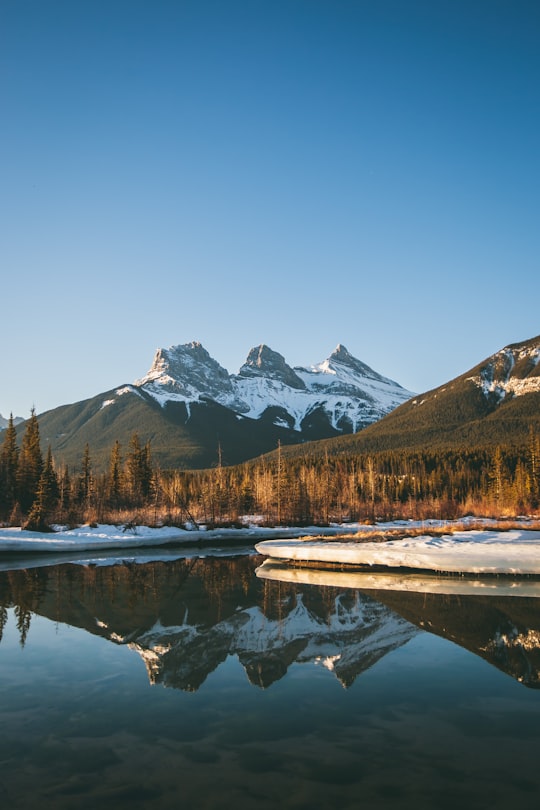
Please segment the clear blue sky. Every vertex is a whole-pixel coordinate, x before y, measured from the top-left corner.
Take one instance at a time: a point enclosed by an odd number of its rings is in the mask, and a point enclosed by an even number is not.
[[[265,342],[296,366],[322,361],[340,341],[358,358],[417,393],[442,384],[503,346],[539,334],[540,175],[540,2],[529,0],[0,0],[0,413],[23,416],[82,399],[144,375],[157,347],[199,340],[228,371],[237,371],[252,346]]]

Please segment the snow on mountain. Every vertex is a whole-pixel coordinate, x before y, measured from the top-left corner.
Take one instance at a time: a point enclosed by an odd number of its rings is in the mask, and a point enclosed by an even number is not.
[[[158,349],[150,369],[144,377],[133,383],[142,388],[162,404],[169,400],[186,401],[197,401],[201,396],[215,399],[232,394],[233,390],[228,372],[215,361],[197,340],[187,344]]]
[[[251,349],[245,363],[241,368],[236,379],[245,379],[262,378],[276,380],[289,387],[301,390],[305,390],[305,385],[303,381],[285,361],[282,355],[274,351],[264,344]]]
[[[468,378],[481,388],[486,398],[494,398],[500,402],[509,396],[515,397],[540,390],[540,337],[530,341],[506,347],[492,356],[483,364],[478,373]]]
[[[334,429],[338,431],[355,431],[377,420],[413,395],[397,383],[381,375],[354,357],[340,344],[324,362],[309,368],[291,368],[282,355],[263,344],[252,349],[238,374],[231,375],[210,356],[199,342],[191,343],[157,350],[151,369],[144,377],[136,381],[135,385],[153,397],[162,405],[172,400],[188,403],[211,399],[231,409],[240,416],[258,419],[270,408],[280,409],[272,415],[274,423],[301,431],[304,420],[322,409]]]

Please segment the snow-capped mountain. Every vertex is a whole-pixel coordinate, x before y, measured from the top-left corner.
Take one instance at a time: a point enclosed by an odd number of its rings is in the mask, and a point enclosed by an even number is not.
[[[200,343],[194,342],[158,350],[148,373],[134,385],[151,396],[162,405],[172,401],[184,403],[188,409],[191,403],[212,400],[234,411],[238,416],[259,419],[268,414],[275,424],[300,432],[315,414],[323,414],[335,432],[354,432],[377,420],[411,397],[412,393],[406,390],[397,383],[379,374],[350,354],[344,346],[339,345],[327,360],[308,368],[289,366],[282,355],[263,344],[252,349],[238,373],[231,375],[210,356]]]
[[[264,344],[252,349],[237,374],[230,374],[197,342],[158,349],[148,374],[133,383],[124,383],[89,399],[63,406],[39,415],[41,437],[50,445],[57,462],[78,466],[87,443],[91,450],[94,470],[106,469],[116,440],[125,448],[136,431],[142,442],[150,441],[153,459],[164,468],[197,468],[213,466],[219,457],[227,465],[240,463],[283,446],[354,433],[373,423],[411,397],[411,393],[355,358],[341,344],[324,362],[308,367],[291,368],[279,353]]]
[[[335,452],[377,452],[381,450],[426,449],[527,442],[531,430],[540,433],[540,337],[507,346],[457,378],[417,397],[355,358],[340,344],[326,360],[313,366],[291,368],[280,354],[263,345],[252,349],[237,374],[230,374],[197,342],[158,350],[148,373],[134,383],[121,385],[87,400],[60,407],[39,416],[41,435],[50,445],[58,463],[79,466],[86,443],[91,447],[94,469],[106,469],[115,440],[126,447],[134,432],[151,444],[153,457],[161,466],[191,469],[213,466],[221,458],[224,464],[237,464],[286,445],[299,445],[286,451],[289,457],[305,454],[304,442],[339,437]],[[333,452],[331,444],[324,451]]]

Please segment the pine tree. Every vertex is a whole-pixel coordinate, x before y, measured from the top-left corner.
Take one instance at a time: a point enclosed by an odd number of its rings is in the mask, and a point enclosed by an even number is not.
[[[17,475],[19,459],[19,450],[17,444],[16,430],[14,425],[12,413],[10,415],[9,422],[5,431],[3,444],[0,453],[0,515],[4,517],[10,515],[17,501]]]
[[[35,500],[30,511],[25,528],[32,531],[40,531],[38,532],[50,531],[50,525],[51,514],[58,502],[59,494],[59,489],[58,482],[53,463],[51,449],[49,444],[46,460],[39,482]]]
[[[107,482],[107,497],[111,506],[116,509],[120,506],[124,486],[121,456],[121,447],[120,442],[116,440],[112,449],[109,464],[109,468]]]
[[[31,417],[27,422],[22,441],[17,474],[18,497],[22,512],[27,513],[35,500],[43,465],[40,443],[39,425],[34,407],[32,408]]]
[[[505,479],[503,458],[502,454],[501,447],[497,446],[493,456],[491,468],[489,472],[491,484],[491,488],[497,508],[501,507],[503,502],[503,498],[506,481]]]
[[[531,503],[532,508],[537,508],[540,495],[540,465],[539,461],[540,449],[540,439],[536,434],[533,427],[529,427],[529,443],[528,448],[530,477]]]
[[[85,508],[89,508],[94,486],[90,453],[89,444],[86,443],[83,456],[81,473],[79,477],[78,496],[79,502],[84,505]]]
[[[148,500],[152,494],[153,486],[153,470],[150,441],[147,441],[143,448],[141,465],[142,492],[144,500]]]
[[[152,485],[153,475],[151,457],[150,444],[148,441],[142,448],[141,446],[138,434],[135,432],[130,439],[129,448],[126,460],[126,476],[130,496],[134,505],[141,505],[148,500],[152,490]]]
[[[59,491],[59,508],[62,513],[68,512],[71,506],[71,480],[68,468],[64,466],[60,474],[57,475]]]

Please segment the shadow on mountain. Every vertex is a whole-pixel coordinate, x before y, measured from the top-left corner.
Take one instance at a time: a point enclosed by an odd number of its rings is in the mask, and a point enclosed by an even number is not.
[[[408,642],[423,629],[461,645],[528,686],[538,686],[540,666],[540,600],[526,597],[471,596],[401,592],[283,582],[257,578],[254,573],[262,558],[246,555],[232,558],[205,558],[111,566],[71,565],[0,572],[0,637],[7,618],[7,609],[13,607],[22,645],[27,643],[33,613],[76,627],[136,651],[145,663],[150,683],[195,692],[230,655],[239,659],[251,684],[264,689],[284,677],[292,664],[317,664],[331,671],[345,688],[350,686],[364,672],[389,653]]]

